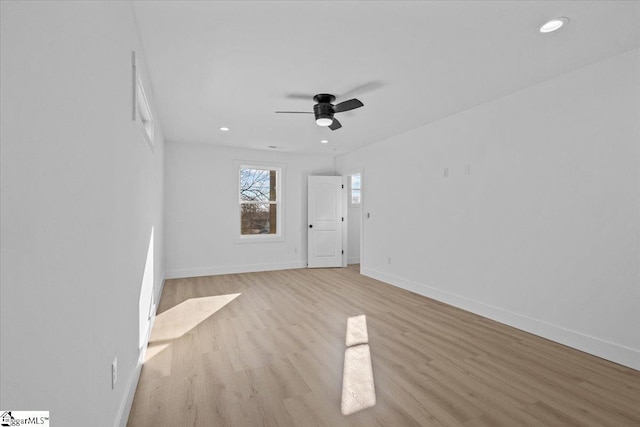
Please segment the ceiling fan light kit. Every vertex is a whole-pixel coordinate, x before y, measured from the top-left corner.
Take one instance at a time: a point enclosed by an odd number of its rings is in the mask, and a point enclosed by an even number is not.
[[[313,99],[316,103],[313,108],[313,113],[315,117],[316,125],[324,127],[328,127],[332,130],[336,130],[342,127],[341,123],[334,117],[334,114],[355,109],[363,106],[364,104],[360,101],[354,98],[335,105],[333,103],[336,99],[334,95],[328,94],[318,94],[313,97]],[[287,113],[291,114],[306,113],[312,113],[310,112],[282,111],[276,111],[276,113]]]
[[[332,102],[335,101],[335,97],[333,95],[325,94],[317,94],[313,99],[316,103],[313,108],[317,126],[330,126],[333,122],[333,118],[335,111]]]

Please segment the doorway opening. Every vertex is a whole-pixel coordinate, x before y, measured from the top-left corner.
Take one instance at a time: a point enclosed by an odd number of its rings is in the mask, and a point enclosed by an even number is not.
[[[363,184],[363,174],[362,170],[354,170],[348,172],[345,176],[346,180],[347,196],[347,222],[346,226],[347,232],[347,266],[360,272],[360,266],[362,265],[363,239]]]

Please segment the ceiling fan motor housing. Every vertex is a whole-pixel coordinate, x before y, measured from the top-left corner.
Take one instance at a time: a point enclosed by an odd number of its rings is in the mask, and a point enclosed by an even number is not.
[[[328,103],[319,103],[314,105],[314,109],[315,119],[324,118],[333,119],[334,114],[335,112],[332,104]]]

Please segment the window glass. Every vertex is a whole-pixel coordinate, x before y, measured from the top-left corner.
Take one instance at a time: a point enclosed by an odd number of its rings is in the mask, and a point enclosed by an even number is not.
[[[278,169],[274,169],[254,167],[240,167],[240,192],[239,197],[240,201],[241,229],[241,235],[257,235],[261,234],[272,235],[278,234],[279,224],[278,206],[280,201],[278,192],[279,187],[278,183],[279,177]]]
[[[350,176],[350,194],[349,201],[350,205],[361,205],[361,178],[359,174],[355,174]]]

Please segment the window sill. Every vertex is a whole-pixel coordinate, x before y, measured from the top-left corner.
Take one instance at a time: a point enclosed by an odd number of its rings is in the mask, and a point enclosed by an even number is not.
[[[261,235],[246,235],[237,237],[235,243],[237,244],[266,243],[281,242],[285,241],[284,235]]]

